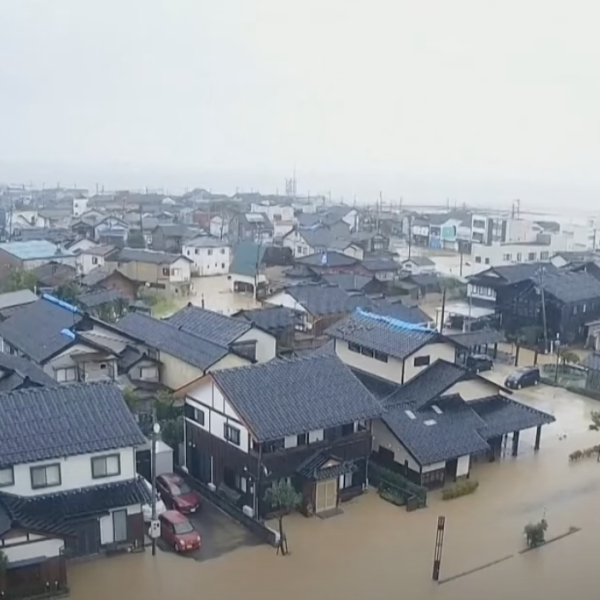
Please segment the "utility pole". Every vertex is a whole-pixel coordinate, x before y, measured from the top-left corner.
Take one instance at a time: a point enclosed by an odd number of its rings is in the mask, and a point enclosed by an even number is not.
[[[160,534],[160,524],[157,519],[157,514],[156,503],[157,495],[156,476],[157,478],[156,467],[157,441],[160,430],[160,425],[156,419],[156,409],[154,406],[152,415],[153,421],[153,425],[151,451],[151,468],[152,490],[152,509],[150,533],[152,541],[152,556],[156,556],[157,539]]]
[[[537,272],[540,290],[541,295],[542,309],[543,328],[544,340],[544,354],[548,353],[548,346],[547,323],[545,297],[544,283],[545,267],[540,267]]]
[[[412,227],[413,217],[411,214],[409,217],[409,221],[408,242],[408,259],[410,260],[411,256],[412,244]]]
[[[440,333],[442,333],[443,334],[445,318],[446,298],[446,288],[445,285],[442,291],[442,303],[441,312],[440,329]]]

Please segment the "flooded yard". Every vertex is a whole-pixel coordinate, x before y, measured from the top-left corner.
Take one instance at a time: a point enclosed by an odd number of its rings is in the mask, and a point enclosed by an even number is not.
[[[342,507],[344,514],[325,520],[292,515],[286,521],[291,556],[280,558],[270,546],[242,546],[216,558],[198,562],[161,551],[154,559],[149,552],[103,560],[70,568],[70,580],[73,600],[104,600],[110,597],[126,597],[131,600],[241,598],[253,600],[324,598],[351,600],[405,598],[412,600],[506,599],[539,598],[558,600],[573,597],[582,600],[597,598],[600,578],[596,555],[600,530],[597,508],[600,497],[600,465],[594,457],[576,464],[568,463],[568,454],[576,449],[591,446],[600,441],[599,433],[588,431],[589,412],[598,406],[593,401],[544,386],[519,392],[521,401],[553,413],[558,421],[543,430],[541,452],[534,454],[531,441],[524,435],[519,458],[475,464],[471,477],[481,483],[476,494],[444,503],[439,492],[430,493],[429,508],[411,513],[382,501],[373,491]],[[524,548],[523,527],[527,522],[540,520],[544,514],[549,522],[547,539],[566,533],[572,525],[582,530],[524,555],[518,552]],[[430,581],[438,515],[446,516],[446,530],[441,567],[442,580],[504,558],[500,563],[438,585]],[[493,372],[492,377],[503,377],[502,373]]]

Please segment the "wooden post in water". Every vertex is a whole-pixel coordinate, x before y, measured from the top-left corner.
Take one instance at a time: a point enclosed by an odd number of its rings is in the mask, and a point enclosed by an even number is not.
[[[440,568],[442,555],[443,543],[445,527],[445,516],[439,516],[437,526],[435,547],[434,556],[432,579],[435,581],[439,581]]]

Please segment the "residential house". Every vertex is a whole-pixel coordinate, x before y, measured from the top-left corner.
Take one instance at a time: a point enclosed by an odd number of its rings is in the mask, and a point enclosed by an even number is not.
[[[326,251],[324,252],[319,252],[298,258],[295,261],[296,265],[308,267],[314,274],[322,276],[329,274],[350,273],[357,273],[360,269],[360,260],[337,251]],[[368,275],[364,271],[362,275]]]
[[[109,351],[81,338],[76,328],[84,323],[84,315],[76,308],[45,293],[38,301],[27,306],[0,324],[0,351],[25,358],[42,368],[45,373],[60,383],[76,381],[84,382],[114,380],[117,373],[116,356]]]
[[[122,248],[107,256],[105,260],[107,266],[115,268],[129,279],[152,289],[187,297],[191,292],[191,267],[192,261],[188,258],[181,255],[142,249]]]
[[[351,234],[352,241],[359,245],[365,253],[373,253],[377,254],[386,252],[389,250],[390,240],[388,236],[376,231],[357,231]]]
[[[77,255],[81,251],[90,249],[99,246],[96,242],[91,239],[86,237],[82,237],[75,240],[67,244],[66,243],[66,248],[70,250],[72,253]]]
[[[7,319],[22,308],[38,300],[38,297],[35,293],[28,289],[24,289],[16,291],[0,294],[0,322]]]
[[[568,243],[565,237],[544,235],[539,237],[538,241],[528,242],[520,242],[494,243],[489,245],[472,243],[471,255],[475,265],[489,265],[498,266],[524,262],[549,262],[551,257],[558,252],[568,248]]]
[[[410,234],[412,237],[412,244],[419,246],[429,247],[430,229],[429,219],[418,216],[410,219]]]
[[[145,348],[154,349],[153,353],[145,353],[161,362],[160,382],[172,390],[177,390],[210,371],[271,360],[276,354],[276,341],[274,336],[255,327],[252,323],[189,305],[166,320],[158,320],[139,313],[130,313],[116,323],[114,327],[117,332],[143,344]]]
[[[361,263],[362,271],[369,275],[371,275],[381,282],[391,282],[397,278],[400,266],[392,257],[383,255],[384,256],[369,256],[364,258]]]
[[[223,275],[228,273],[231,260],[231,255],[230,246],[225,242],[216,238],[205,236],[201,236],[184,242],[182,253],[192,261],[192,273],[201,277],[212,275]]]
[[[109,290],[118,290],[122,296],[132,302],[136,299],[138,289],[140,284],[127,277],[115,268],[108,268],[106,266],[95,268],[86,275],[82,277],[80,283],[90,290],[104,289]]]
[[[311,333],[313,337],[318,337],[324,334],[327,328],[355,310],[356,306],[365,306],[369,305],[369,299],[361,294],[352,294],[337,286],[315,283],[309,283],[289,286],[269,297],[264,302],[269,305],[284,306],[299,313],[301,320],[297,328],[302,331]]]
[[[231,219],[229,225],[229,237],[235,244],[244,241],[248,241],[263,245],[268,245],[273,243],[274,237],[274,229],[273,225],[267,216],[263,213],[249,212],[251,213],[235,213]]]
[[[71,223],[71,229],[81,238],[85,238],[93,240],[96,240],[95,230],[95,226],[107,216],[106,213],[92,209],[75,218]]]
[[[312,254],[330,251],[337,251],[359,260],[364,259],[364,249],[351,238],[349,227],[344,221],[339,221],[331,225],[317,224],[309,228],[295,228],[286,235],[282,241],[283,246],[291,248],[295,258],[305,257]]]
[[[334,273],[322,275],[322,280],[329,285],[335,285],[348,292],[357,292],[365,294],[381,294],[385,289],[385,284],[374,276],[360,275],[349,273]]]
[[[108,289],[98,288],[80,294],[77,298],[77,303],[86,314],[111,322],[113,322],[124,315],[127,311],[130,299],[123,295],[119,289]]]
[[[269,220],[273,225],[274,231],[274,239],[280,240],[294,227],[294,210],[291,205],[275,203],[265,201],[259,204],[252,202],[250,209],[252,213],[261,213],[266,215]]]
[[[426,313],[417,306],[409,306],[405,305],[398,299],[372,297],[370,300],[369,310],[376,314],[394,318],[406,323],[410,323],[427,327],[434,328],[434,320]]]
[[[377,306],[373,311],[360,309],[336,323],[327,330],[327,335],[334,340],[334,348],[338,357],[352,369],[384,379],[397,384],[407,383],[421,371],[439,358],[454,363],[456,354],[456,346],[452,341],[426,326],[406,322],[385,314],[379,314]]]
[[[302,495],[302,510],[306,515],[325,514],[336,509],[340,503],[361,493],[366,487],[368,458],[371,447],[370,422],[380,415],[381,407],[345,365],[336,356],[316,354],[303,358],[277,360],[264,364],[214,372],[180,390],[179,394],[185,397],[185,467],[192,476],[205,483],[214,485],[219,492],[236,499],[238,505],[249,507],[256,516],[263,517],[273,510],[265,501],[265,491],[273,482],[288,480]]]
[[[85,276],[91,271],[96,268],[103,267],[105,263],[105,259],[110,253],[114,251],[114,246],[108,245],[94,245],[94,246],[79,250],[76,259],[78,273]]]
[[[65,285],[76,280],[78,274],[75,266],[50,261],[33,269],[33,273],[35,274],[39,290],[47,291],[51,291],[57,288]]]
[[[291,352],[294,347],[294,341],[296,328],[301,324],[301,316],[297,311],[283,306],[273,306],[258,309],[242,310],[232,315],[233,317],[247,320],[259,329],[265,331],[274,336],[276,343],[276,350],[277,356]]]
[[[113,215],[109,215],[100,220],[93,228],[94,233],[93,238],[97,243],[113,245],[121,248],[125,246],[130,228],[129,224],[124,220]]]
[[[542,426],[556,421],[554,417],[507,397],[507,390],[489,380],[470,373],[463,367],[438,359],[403,386],[395,386],[362,373],[356,373],[360,380],[383,405],[384,410],[380,419],[374,420],[372,425],[374,458],[377,462],[401,473],[418,484],[431,488],[469,476],[472,464],[480,459],[493,460],[500,457],[509,437],[511,438],[511,455],[518,456],[520,432],[536,428],[534,448],[539,449]]]
[[[244,292],[252,294],[256,298],[265,297],[268,281],[265,273],[264,260],[266,250],[264,246],[251,242],[240,242],[234,247],[233,254],[233,259],[229,269],[229,276],[232,292]]]
[[[187,243],[203,233],[201,229],[178,223],[169,223],[167,224],[159,224],[152,230],[151,235],[152,242],[150,247],[154,250],[178,254],[185,254],[182,247]]]
[[[433,260],[426,256],[414,256],[401,262],[402,269],[413,275],[432,274],[436,272],[436,266]]]
[[[591,275],[584,272],[560,271],[556,273],[548,271],[522,282],[503,287],[496,291],[497,296],[496,307],[501,316],[503,329],[508,333],[515,333],[524,328],[537,328],[539,332],[538,339],[544,339],[546,347],[551,340],[559,339],[562,344],[571,344],[586,339],[586,325],[600,318],[600,282]]]
[[[45,240],[36,240],[24,242],[10,242],[0,243],[0,268],[19,269],[31,270],[52,261],[59,264],[63,264],[74,267],[76,263],[76,256],[71,252]]]
[[[38,366],[29,360],[25,358],[0,352],[0,392],[7,392],[32,387],[52,386],[57,384],[56,380],[52,378],[47,374]]]
[[[145,531],[142,508],[151,499],[145,484],[136,474],[135,449],[146,441],[124,401],[120,389],[112,384],[92,383],[25,389],[1,394],[0,445],[0,536],[3,553],[7,560],[6,592],[9,597],[67,593],[67,560],[117,551],[143,550]]]
[[[210,220],[209,229],[210,235],[216,238],[220,239],[229,238],[230,230],[230,226],[231,216],[227,214],[222,214],[213,216]]]

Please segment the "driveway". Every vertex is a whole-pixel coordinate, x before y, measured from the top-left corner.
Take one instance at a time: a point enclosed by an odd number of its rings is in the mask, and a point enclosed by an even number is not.
[[[262,542],[248,530],[205,499],[201,509],[197,514],[190,516],[190,520],[203,539],[200,551],[189,553],[181,556],[189,557],[199,561],[205,561],[222,556],[244,546],[258,545]],[[158,545],[161,550],[174,553],[173,549],[168,546],[160,539]]]

